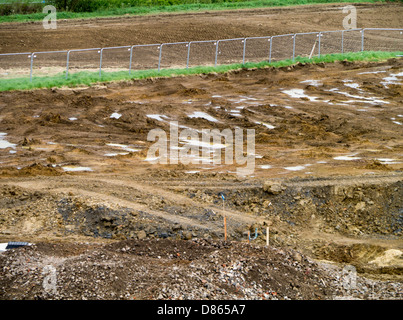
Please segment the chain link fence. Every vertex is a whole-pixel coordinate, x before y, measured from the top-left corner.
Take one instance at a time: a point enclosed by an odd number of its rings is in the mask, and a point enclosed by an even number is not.
[[[33,76],[50,76],[64,73],[67,80],[74,73],[85,71],[99,72],[101,78],[103,71],[123,71],[131,73],[140,70],[154,69],[158,70],[174,68],[179,69],[200,66],[213,66],[229,64],[266,61],[271,62],[289,59],[294,60],[298,57],[312,57],[327,54],[367,51],[403,51],[403,29],[366,28],[358,29],[289,34],[261,37],[254,37],[217,40],[182,42],[112,47],[38,52],[12,53],[0,54],[0,78],[6,79],[30,77],[32,82]]]

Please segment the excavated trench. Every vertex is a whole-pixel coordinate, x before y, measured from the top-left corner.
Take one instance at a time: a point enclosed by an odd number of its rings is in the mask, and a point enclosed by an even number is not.
[[[2,239],[25,233],[28,238],[63,239],[75,240],[82,237],[96,241],[109,241],[131,239],[154,239],[189,240],[194,238],[220,240],[224,238],[223,216],[225,216],[229,241],[248,242],[248,230],[254,243],[264,245],[269,231],[270,245],[277,247],[291,247],[319,260],[325,260],[344,265],[349,264],[355,266],[358,272],[367,274],[399,276],[403,275],[403,181],[397,176],[383,183],[381,177],[375,182],[329,179],[299,179],[265,181],[259,185],[247,187],[235,184],[210,187],[190,186],[181,191],[171,191],[171,199],[166,194],[152,195],[126,187],[113,193],[122,201],[118,208],[109,203],[90,200],[78,195],[78,191],[59,194],[50,194],[43,191],[32,191],[15,186],[3,187],[1,203],[4,212],[0,222]],[[142,207],[130,206],[126,199],[135,199],[147,204]],[[222,193],[225,197],[225,208],[222,207]],[[190,202],[180,201],[183,197]]]

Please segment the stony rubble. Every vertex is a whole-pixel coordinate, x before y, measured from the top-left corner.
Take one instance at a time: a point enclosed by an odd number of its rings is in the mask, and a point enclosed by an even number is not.
[[[268,299],[272,300],[303,299],[402,299],[403,284],[398,282],[383,282],[357,277],[357,283],[354,290],[345,290],[340,266],[319,263],[294,250],[253,245],[249,243],[213,241],[195,239],[187,241],[181,240],[154,239],[152,240],[129,240],[105,244],[87,243],[38,243],[31,246],[10,250],[0,255],[0,299],[7,299],[156,299],[173,300],[228,299]]]

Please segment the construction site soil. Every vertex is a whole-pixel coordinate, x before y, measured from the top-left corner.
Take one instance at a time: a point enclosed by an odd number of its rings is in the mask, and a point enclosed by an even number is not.
[[[397,57],[383,62],[346,62],[295,65],[290,67],[231,71],[227,73],[106,83],[95,86],[0,92],[0,242],[27,241],[33,245],[0,252],[0,299],[387,299],[403,299],[403,59]],[[189,30],[198,30],[197,37],[233,37],[241,30],[244,36],[259,35],[269,29],[278,34],[289,32],[339,28],[333,15],[339,5],[287,8],[122,18],[62,22],[58,42],[51,42],[52,49],[81,46],[79,32],[93,32],[81,45],[118,45],[127,40],[110,33],[110,43],[104,36],[112,29],[136,22],[150,28],[178,31],[169,35],[180,41]],[[235,131],[239,128],[255,130],[255,150],[242,151],[253,164],[253,172],[242,174],[245,163],[214,162],[204,153],[197,156],[186,154],[194,163],[152,163],[149,152],[154,142],[146,138],[153,129],[162,129],[171,139],[173,124],[180,133],[188,129],[199,134],[203,128]],[[396,26],[403,7],[396,5],[361,5],[357,7],[368,19],[368,26]],[[29,32],[30,24],[0,25],[1,50],[20,51],[2,34],[17,29],[17,35],[44,38],[39,27]],[[194,146],[207,148],[209,157],[217,148],[224,153],[231,146],[228,142],[202,144],[201,134],[190,139],[179,136],[178,145],[171,150],[181,151]],[[152,31],[143,42],[166,41],[159,33]],[[72,26],[87,25],[88,30],[69,31]],[[28,45],[30,49],[42,49],[40,40]],[[142,35],[126,31],[118,33],[125,37]],[[219,28],[213,21],[228,26]],[[216,34],[207,34],[205,27]]]

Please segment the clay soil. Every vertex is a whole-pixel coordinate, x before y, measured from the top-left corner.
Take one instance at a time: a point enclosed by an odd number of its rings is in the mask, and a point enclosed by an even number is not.
[[[0,92],[0,139],[7,147],[0,150],[0,242],[29,241],[35,245],[0,253],[0,298],[5,299],[331,299],[339,298],[402,299],[403,207],[403,94],[402,83],[403,59],[399,57],[381,62],[341,62],[329,64],[302,64],[278,69],[240,70],[228,73],[110,83],[90,87]],[[268,30],[276,34],[334,28],[339,29],[336,17],[337,5],[212,13],[62,22],[57,44],[54,40],[47,49],[123,44],[136,22],[138,32],[129,35],[147,43],[167,41],[165,37],[149,30],[162,28],[176,30],[175,41],[192,39],[191,30],[198,30],[197,39],[208,38],[260,35]],[[181,129],[255,129],[254,171],[247,175],[236,174],[244,163],[154,164],[146,160],[151,141],[146,140],[150,130],[159,128],[170,134],[170,121],[176,121]],[[394,5],[362,5],[357,8],[368,17],[365,27],[397,26],[402,7]],[[0,34],[14,30],[24,41],[38,37],[28,48],[38,50],[45,48],[43,30],[30,24],[0,26]],[[356,288],[346,288],[341,280],[342,268],[350,264],[359,272]],[[56,291],[44,285],[49,264],[58,270]],[[2,51],[20,51],[2,34]],[[208,118],[191,117],[203,111]],[[119,35],[112,36],[117,27],[123,30]],[[228,235],[224,240],[224,216]],[[78,35],[87,32],[88,42]],[[307,19],[314,11],[318,18]],[[179,15],[181,23],[172,23]],[[213,22],[227,26],[220,29]],[[270,244],[266,246],[268,230]]]

